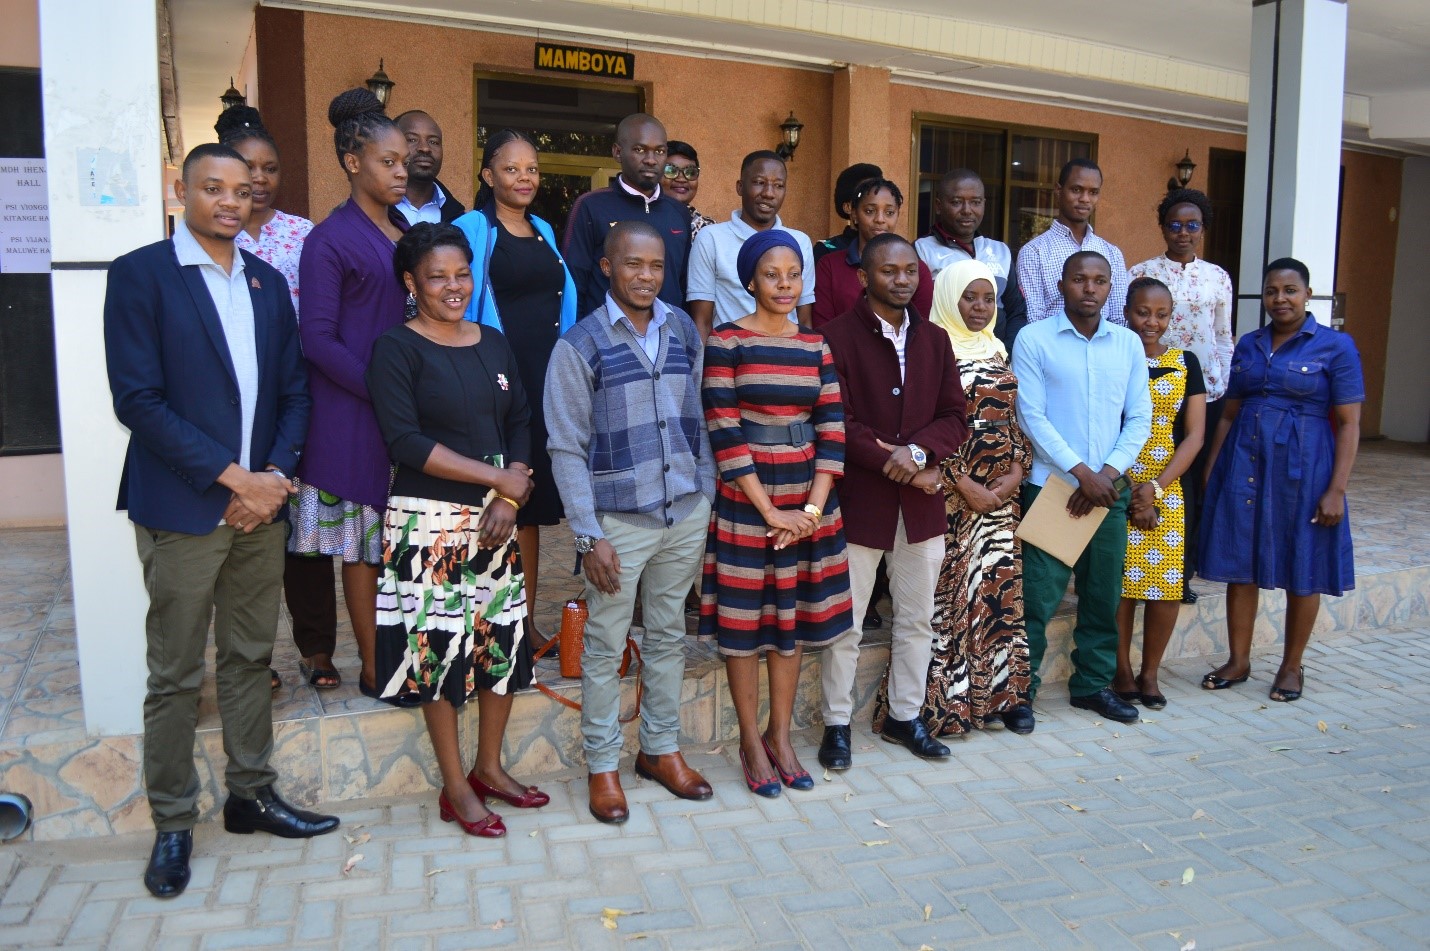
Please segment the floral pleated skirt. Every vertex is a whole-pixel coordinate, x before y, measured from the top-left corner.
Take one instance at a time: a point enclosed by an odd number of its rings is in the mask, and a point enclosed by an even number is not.
[[[385,700],[416,694],[423,702],[445,698],[458,707],[479,688],[503,694],[531,685],[533,668],[529,641],[524,636],[528,608],[521,563],[515,537],[495,548],[479,547],[477,528],[483,506],[395,496],[389,499],[383,535],[383,558],[377,596],[376,684]]]

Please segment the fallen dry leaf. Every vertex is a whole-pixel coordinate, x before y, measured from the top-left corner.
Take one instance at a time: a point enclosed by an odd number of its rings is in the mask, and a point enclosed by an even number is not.
[[[1197,808],[1190,818],[1194,821],[1207,818],[1207,815],[1203,809]]]
[[[603,907],[602,912],[602,917],[613,918],[629,915],[630,913],[620,909],[608,907]]]
[[[1328,726],[1324,720],[1319,720],[1316,725],[1319,732],[1326,733],[1328,729]]]
[[[1110,753],[1113,752],[1110,748],[1105,746],[1101,746],[1101,748],[1105,751]]]
[[[881,828],[888,829],[893,827],[886,822],[877,818],[873,818],[873,824]]]
[[[1277,745],[1275,746],[1269,746],[1268,750],[1272,752],[1277,752],[1290,751],[1294,749],[1293,747],[1282,745]]]
[[[1182,885],[1189,885],[1194,879],[1195,875],[1194,868],[1188,867],[1184,872],[1181,881]]]
[[[860,751],[868,752],[869,751],[873,751],[876,747],[872,745],[863,745],[859,747]]]
[[[1196,947],[1196,943],[1195,940],[1190,940],[1183,944],[1179,950],[1180,951],[1195,951]]]
[[[1089,781],[1082,777],[1077,777],[1077,782],[1080,784],[1085,784]]]
[[[1337,748],[1326,751],[1331,755],[1336,755],[1345,753],[1350,752],[1353,748]]]
[[[424,877],[430,878],[446,871],[446,868],[435,868],[430,871],[426,873]]]
[[[1391,792],[1391,789],[1388,787],[1384,787],[1381,789],[1381,793],[1385,793],[1387,794]]]
[[[1118,775],[1114,777],[1115,781],[1119,782],[1123,782],[1123,777],[1120,775]]]
[[[1112,734],[1114,738],[1121,738],[1120,732],[1115,732]]]
[[[503,930],[505,926],[505,922],[504,919],[499,919],[491,926],[490,930],[497,931]]]
[[[830,782],[831,778],[829,770],[826,768],[823,773],[823,780],[826,782]]]
[[[926,944],[921,944],[918,951],[935,951],[932,947]]]
[[[1081,813],[1086,811],[1083,807],[1063,800],[1059,800],[1060,803],[1075,812]]]
[[[846,792],[843,801],[846,803],[850,801],[853,795],[853,792]]]
[[[1084,757],[1085,753],[1084,755],[1082,752],[1075,752],[1074,755],[1076,757]]]
[[[1167,932],[1167,934],[1175,939],[1180,940],[1181,936],[1181,932]]]
[[[1076,930],[1081,926],[1075,922],[1064,922],[1065,926],[1071,930]]]
[[[1144,842],[1138,842],[1149,854],[1155,854],[1151,848]]]
[[[1400,728],[1405,729],[1415,729],[1417,724],[1411,723],[1403,723],[1405,724],[1400,724]]]
[[[529,833],[529,837],[535,837],[539,834],[539,830],[534,830]]]
[[[618,926],[615,919],[603,917],[601,920],[604,927],[609,930],[617,930]]]
[[[1317,847],[1314,845],[1306,845],[1301,848],[1302,851],[1316,851]]]
[[[932,907],[929,903],[924,906],[923,913],[924,921],[930,921],[932,912]]]
[[[708,754],[715,755],[720,755],[723,751],[723,746],[719,746],[718,745],[707,751]]]
[[[358,853],[349,857],[341,871],[344,876],[348,875],[355,866],[364,859],[364,854]]]
[[[1187,762],[1194,762],[1198,760],[1200,754],[1194,754],[1191,756],[1187,757]]]
[[[1261,704],[1256,708],[1258,711],[1262,710],[1266,710],[1270,707],[1266,704]]]
[[[891,840],[870,840],[868,841],[863,841],[862,844],[867,847],[876,847],[890,844]]]

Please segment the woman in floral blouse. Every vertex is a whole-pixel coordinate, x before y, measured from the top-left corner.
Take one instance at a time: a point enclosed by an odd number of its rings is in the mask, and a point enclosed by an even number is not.
[[[311,220],[279,211],[275,206],[280,182],[280,166],[277,146],[264,126],[258,110],[245,104],[224,110],[214,125],[221,143],[236,149],[249,165],[252,184],[252,213],[236,240],[236,245],[275,267],[286,279],[296,315],[300,314],[299,263],[304,241],[314,226]],[[336,596],[331,558],[289,555],[285,563],[284,591],[292,622],[294,639],[301,655],[300,672],[310,685],[318,689],[333,689],[340,685],[340,677],[331,660],[336,644]],[[280,685],[276,671],[272,675],[274,689]]]
[[[1128,276],[1133,280],[1144,277],[1156,278],[1168,287],[1173,295],[1173,313],[1160,344],[1193,353],[1203,369],[1206,393],[1205,431],[1212,432],[1221,416],[1221,400],[1228,386],[1234,342],[1232,323],[1233,286],[1227,271],[1197,256],[1213,210],[1205,193],[1192,189],[1177,189],[1169,192],[1158,207],[1158,221],[1167,250],[1164,254],[1130,267]],[[1210,440],[1206,442],[1183,479],[1186,492],[1188,534],[1184,572],[1184,602],[1195,603],[1189,582],[1195,571],[1196,535],[1201,505],[1201,490]]]

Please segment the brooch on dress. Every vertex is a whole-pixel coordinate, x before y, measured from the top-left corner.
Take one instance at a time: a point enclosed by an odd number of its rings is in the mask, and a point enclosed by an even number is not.
[[[496,376],[497,383],[503,391],[509,391],[509,383],[508,379],[504,373],[498,373]]]
[[[250,281],[250,286],[254,289],[261,289],[261,283],[257,277],[253,277]]]

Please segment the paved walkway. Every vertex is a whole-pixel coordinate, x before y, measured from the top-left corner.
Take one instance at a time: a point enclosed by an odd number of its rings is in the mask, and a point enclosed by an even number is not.
[[[1430,627],[1365,633],[1311,646],[1305,700],[1288,706],[1265,701],[1275,658],[1260,656],[1251,683],[1218,695],[1196,689],[1206,661],[1176,661],[1162,682],[1172,704],[1134,727],[1105,722],[1066,706],[1064,692],[1041,697],[1039,728],[1031,738],[993,731],[956,743],[953,763],[927,764],[856,730],[856,768],[807,792],[764,802],[743,790],[732,748],[688,751],[717,787],[713,802],[674,801],[652,784],[630,780],[631,820],[622,828],[603,827],[588,818],[582,779],[546,784],[554,803],[538,813],[506,809],[507,839],[471,840],[437,818],[433,799],[342,804],[341,833],[308,842],[228,835],[215,823],[197,829],[194,878],[186,894],[170,903],[151,899],[140,882],[149,836],[0,847],[0,948],[402,948],[748,949],[1149,948],[1158,949],[1424,947],[1430,926],[1430,717]],[[806,735],[800,750],[812,766],[816,736]]]

